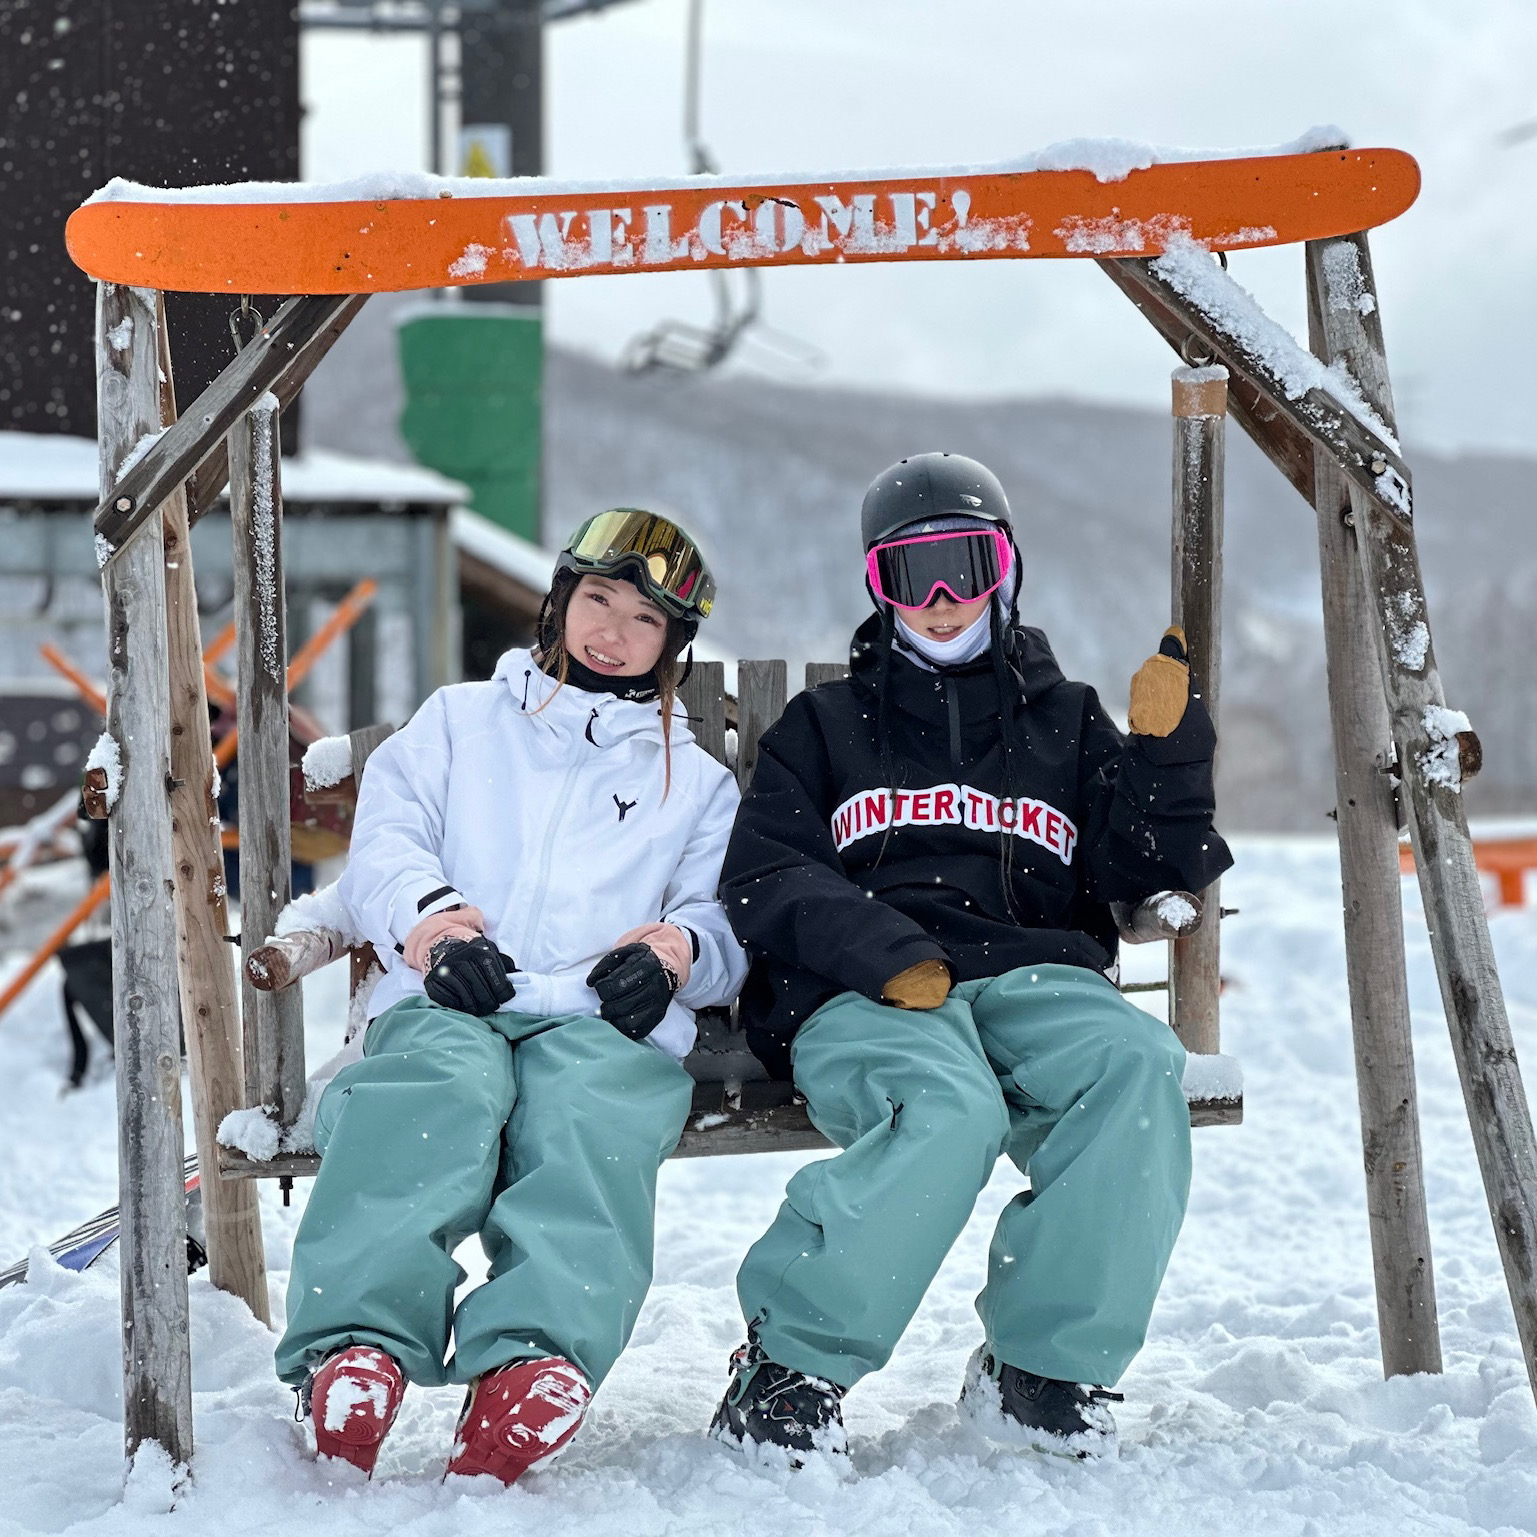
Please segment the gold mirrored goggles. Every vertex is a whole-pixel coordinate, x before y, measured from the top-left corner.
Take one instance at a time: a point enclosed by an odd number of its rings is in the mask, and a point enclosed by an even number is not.
[[[636,570],[648,595],[668,612],[680,617],[707,618],[713,606],[716,586],[695,543],[668,518],[638,509],[610,509],[581,524],[558,564],[584,574],[606,575],[622,570]]]

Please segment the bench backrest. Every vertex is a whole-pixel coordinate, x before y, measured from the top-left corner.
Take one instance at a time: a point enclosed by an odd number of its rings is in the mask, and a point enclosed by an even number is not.
[[[689,716],[691,728],[702,747],[725,766],[733,768],[740,787],[745,790],[756,766],[759,738],[782,714],[787,701],[788,667],[783,659],[739,661],[735,701],[726,694],[723,662],[696,662],[680,690],[680,698]],[[848,664],[811,662],[804,667],[806,688],[847,675]],[[734,764],[727,753],[727,727],[736,729],[736,747]]]

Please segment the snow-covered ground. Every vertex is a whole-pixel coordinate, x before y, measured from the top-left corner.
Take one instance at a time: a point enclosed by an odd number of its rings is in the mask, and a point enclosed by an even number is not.
[[[1039,1534],[1537,1532],[1537,1428],[1452,1063],[1415,888],[1406,881],[1411,979],[1446,1374],[1385,1383],[1380,1379],[1333,848],[1327,841],[1241,840],[1223,898],[1243,911],[1225,926],[1224,1047],[1245,1063],[1247,1124],[1199,1132],[1192,1207],[1143,1353],[1125,1378],[1120,1462],[1088,1468],[992,1447],[958,1421],[953,1402],[979,1329],[973,1311],[993,1219],[1020,1179],[1003,1165],[888,1369],[857,1387],[846,1401],[854,1474],[755,1466],[701,1436],[741,1329],[731,1281],[741,1252],[769,1220],[798,1155],[670,1163],[661,1182],[656,1283],[631,1345],[564,1463],[515,1490],[440,1480],[459,1394],[412,1391],[371,1486],[347,1469],[316,1466],[270,1365],[272,1337],[200,1276],[192,1282],[196,1475],[170,1515],[170,1470],[141,1461],[123,1492],[116,1264],[77,1277],[38,1261],[28,1283],[0,1293],[0,1532],[144,1533],[523,1533],[956,1533],[982,1530]],[[60,1100],[66,1054],[54,972],[46,972],[0,1025],[0,1262],[51,1238],[116,1199],[112,1088],[106,1076]],[[1498,910],[1492,924],[1518,1043],[1530,1061],[1537,1044],[1537,910]],[[334,967],[307,994],[314,1061],[332,1050],[341,1030],[343,977]],[[262,1207],[277,1309],[303,1193],[286,1212],[267,1188]],[[1139,975],[1162,957],[1133,952]],[[51,874],[38,895],[65,895]],[[0,982],[21,959],[0,957]]]

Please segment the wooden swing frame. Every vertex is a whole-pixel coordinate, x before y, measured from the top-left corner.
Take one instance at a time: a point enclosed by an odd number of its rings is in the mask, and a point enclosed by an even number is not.
[[[229,947],[188,531],[230,481],[237,547],[239,679],[246,955],[266,938],[288,894],[289,834],[277,417],[364,303],[364,295],[302,296],[289,300],[180,419],[176,412],[160,295],[105,282],[98,289],[98,365],[102,500],[94,518],[109,618],[108,729],[122,751],[121,789],[110,817],[121,1183],[126,1450],[153,1438],[180,1464],[193,1452],[177,1021],[185,1018],[200,1166],[224,1173],[203,1188],[212,1281],[269,1317],[255,1186],[245,1175],[305,1172],[276,1163],[259,1169],[216,1147],[215,1129],[228,1110],[260,1103],[291,1126],[305,1094],[298,988],[244,988],[243,1028]],[[1319,535],[1350,997],[1384,1373],[1441,1370],[1412,1053],[1399,878],[1399,805],[1407,819],[1451,1036],[1529,1377],[1537,1386],[1537,1150],[1498,977],[1462,800],[1453,775],[1426,770],[1450,745],[1432,729],[1443,701],[1412,524],[1412,482],[1395,444],[1323,387],[1295,397],[1262,349],[1212,305],[1181,292],[1150,258],[1104,257],[1098,265],[1189,366],[1175,375],[1175,620],[1183,622],[1215,707],[1219,667],[1223,420],[1229,412],[1314,510]],[[1310,350],[1347,374],[1389,434],[1395,419],[1380,322],[1365,232],[1306,242]],[[1217,1050],[1217,893],[1209,892],[1201,927],[1172,945],[1172,1019],[1192,1051]],[[738,691],[739,772],[751,773],[757,733],[784,706],[784,663],[744,664]],[[703,668],[686,700],[706,742],[724,752],[723,684]],[[1468,774],[1477,762],[1477,741],[1467,732],[1450,747]]]

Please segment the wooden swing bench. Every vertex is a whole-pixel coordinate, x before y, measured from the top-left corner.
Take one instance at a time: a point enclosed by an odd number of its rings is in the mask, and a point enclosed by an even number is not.
[[[176,1083],[178,1017],[185,1019],[199,1162],[226,1175],[205,1190],[211,1280],[267,1318],[267,1288],[254,1174],[291,1178],[314,1168],[314,1155],[258,1164],[218,1147],[213,1129],[240,1104],[266,1106],[282,1129],[294,1127],[305,1098],[300,987],[233,989],[188,531],[229,481],[235,555],[246,955],[263,946],[289,896],[290,838],[278,416],[372,292],[587,274],[890,261],[1057,257],[1092,260],[1188,366],[1174,371],[1174,616],[1217,716],[1224,424],[1229,414],[1297,491],[1318,529],[1336,780],[1345,944],[1384,1373],[1441,1370],[1409,1016],[1397,840],[1399,795],[1409,823],[1442,997],[1529,1378],[1537,1385],[1537,1144],[1519,1075],[1460,789],[1479,759],[1474,737],[1449,727],[1416,545],[1412,477],[1394,436],[1394,408],[1366,231],[1402,213],[1419,189],[1414,162],[1398,152],[1319,146],[1315,152],[1153,166],[1105,181],[1092,171],[945,171],[742,184],[705,176],[676,187],[435,184],[412,196],[273,204],[261,188],[178,195],[122,187],[76,211],[65,233],[72,257],[99,286],[97,360],[103,494],[93,523],[109,618],[108,732],[121,751],[121,788],[111,815],[114,981],[121,1161],[126,1450],[153,1438],[179,1463],[192,1452],[182,1121]],[[788,1085],[769,1083],[728,1019],[706,1017],[690,1066],[699,1089],[680,1155],[821,1145]],[[268,323],[255,316],[238,356],[178,420],[160,293],[295,294]],[[1218,892],[1202,892],[1206,921],[1171,942],[1171,1020],[1197,1065],[1217,1053]],[[1211,259],[1233,249],[1303,245],[1309,342],[1300,346]],[[750,774],[759,732],[784,707],[784,663],[742,663],[736,703],[737,775]],[[724,762],[728,703],[719,671],[702,667],[684,697],[704,745]],[[1238,1094],[1225,1104],[1193,1102],[1196,1124],[1233,1124],[1242,1112]],[[1137,937],[1167,937],[1155,912],[1124,915]],[[322,959],[340,959],[341,939],[309,935]],[[370,744],[352,742],[354,784]]]
[[[699,1040],[685,1064],[695,1081],[693,1105],[674,1157],[823,1149],[829,1144],[811,1123],[792,1083],[773,1080],[751,1052],[731,1010],[711,1009],[699,1014]],[[737,697],[726,694],[723,662],[696,662],[680,696],[701,746],[734,772],[745,790],[756,764],[759,738],[784,709],[788,666],[781,660],[739,662]],[[345,937],[329,929],[292,931],[249,950],[244,977],[258,991],[270,994],[296,989],[304,976],[351,956],[353,995],[349,1018],[360,1019],[367,995],[380,974],[372,947],[349,949]],[[1198,931],[1204,918],[1201,898],[1180,892],[1176,922],[1165,916],[1162,902],[1146,901],[1134,912],[1118,912],[1123,938],[1130,943],[1183,940]],[[319,1155],[301,1149],[259,1161],[231,1146],[220,1146],[220,1172],[225,1178],[291,1178],[312,1175],[319,1167]],[[351,734],[345,741],[353,772],[335,785],[307,791],[310,802],[354,804],[368,757],[391,730],[377,725]],[[1189,1094],[1192,1126],[1239,1124],[1243,1118],[1240,1092]],[[1200,1005],[1215,1007],[1217,979],[1187,974],[1183,999],[1187,1014]],[[843,664],[811,663],[806,669],[808,687],[847,673]],[[283,1019],[302,1030],[302,1016],[297,1008],[283,1015],[257,1013],[258,1026]],[[286,1053],[303,1052],[302,1034],[280,1048]],[[1127,984],[1134,991],[1162,989],[1163,983]],[[1210,1074],[1196,1074],[1198,1086],[1210,1081]],[[1233,1082],[1231,1068],[1219,1076]]]

